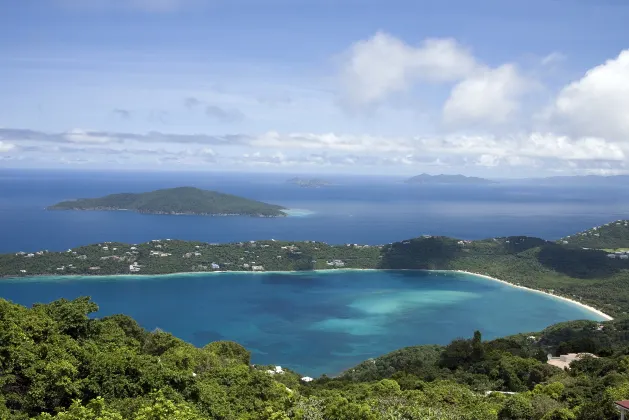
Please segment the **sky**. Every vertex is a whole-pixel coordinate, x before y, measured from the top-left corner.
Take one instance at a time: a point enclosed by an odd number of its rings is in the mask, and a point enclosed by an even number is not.
[[[241,0],[0,0],[0,168],[43,168],[176,171],[185,170],[257,172],[383,174],[461,174],[499,178],[563,175],[612,175],[629,173],[629,8],[629,1],[613,0]]]

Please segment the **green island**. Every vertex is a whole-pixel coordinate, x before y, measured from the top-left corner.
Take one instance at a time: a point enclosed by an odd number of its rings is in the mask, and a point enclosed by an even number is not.
[[[476,177],[470,177],[462,175],[447,175],[443,174],[439,175],[430,175],[425,173],[409,178],[404,182],[408,184],[458,184],[456,185],[465,184],[473,184],[480,185],[495,184],[496,182],[488,179]]]
[[[227,216],[241,215],[263,217],[282,217],[287,215],[281,210],[286,210],[284,207],[213,191],[204,190],[192,187],[177,187],[179,188],[162,189],[144,193],[126,193],[114,194],[99,198],[86,198],[61,202],[46,208],[50,210],[98,210],[105,211],[124,210],[154,214],[185,215]]]
[[[87,297],[25,307],[0,299],[0,419],[114,420],[289,419],[352,419],[595,420],[620,418],[613,401],[629,399],[629,297],[629,262],[620,250],[610,254],[608,249],[627,248],[629,244],[616,242],[629,223],[620,220],[596,229],[587,248],[571,242],[570,237],[555,241],[520,236],[471,241],[428,236],[381,246],[329,245],[319,242],[261,241],[221,245],[163,239],[137,245],[102,243],[59,252],[20,253],[0,256],[0,275],[162,274],[183,271],[279,271],[356,268],[465,270],[489,275],[513,283],[565,296],[598,308],[616,317],[612,322],[576,321],[557,324],[541,330],[483,342],[480,332],[470,331],[470,337],[457,339],[445,346],[432,345],[408,347],[364,362],[335,377],[306,378],[282,367],[251,365],[249,351],[236,343],[220,341],[198,348],[162,331],[146,331],[127,315],[93,317],[99,307]]]

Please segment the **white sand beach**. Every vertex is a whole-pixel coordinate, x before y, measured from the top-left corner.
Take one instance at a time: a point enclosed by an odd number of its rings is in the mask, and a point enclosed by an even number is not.
[[[582,303],[578,301],[561,296],[535,289],[519,285],[514,284],[506,281],[495,278],[487,275],[476,273],[460,270],[430,270],[437,272],[457,272],[484,278],[490,280],[499,282],[513,287],[527,290],[532,292],[544,294],[552,297],[558,299],[566,301],[579,306],[604,318],[607,320],[613,320],[613,318],[607,314],[595,308]]]

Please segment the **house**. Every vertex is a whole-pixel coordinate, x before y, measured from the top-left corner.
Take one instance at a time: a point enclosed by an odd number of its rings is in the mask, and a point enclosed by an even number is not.
[[[109,250],[109,247],[105,246],[104,247],[103,245],[102,250],[107,251]]]
[[[130,273],[131,272],[138,272],[140,271],[140,267],[136,264],[138,263],[135,263],[129,266]]]
[[[15,254],[17,255],[15,256],[23,256],[27,254],[24,252],[19,252]]]
[[[20,270],[20,273],[24,273],[23,274],[27,272],[26,270]]]
[[[306,382],[310,382],[314,380],[312,377],[311,377],[306,376],[301,378],[301,381]]]
[[[137,247],[132,246],[130,249],[131,250],[137,250]]]
[[[25,257],[28,258],[33,258],[35,255],[32,253],[27,254]]]
[[[252,270],[255,271],[264,271],[264,267],[262,266],[252,266]]]
[[[615,406],[620,412],[621,416],[620,415],[620,420],[624,420],[629,417],[628,412],[629,414],[629,400],[623,400],[621,401],[616,401],[614,402]]]
[[[220,269],[220,266],[218,264],[214,263],[211,264],[212,269]]]
[[[607,257],[611,259],[615,259],[616,257],[616,255],[614,254],[607,254]]]
[[[597,356],[590,353],[567,353],[569,354],[561,355],[558,357],[554,357],[549,353],[547,357],[548,359],[547,363],[554,366],[558,367],[562,369],[569,369],[571,363],[576,360],[579,360],[586,357],[590,357],[597,358]]]
[[[629,255],[622,255],[621,254],[620,259],[624,260],[629,259]]]

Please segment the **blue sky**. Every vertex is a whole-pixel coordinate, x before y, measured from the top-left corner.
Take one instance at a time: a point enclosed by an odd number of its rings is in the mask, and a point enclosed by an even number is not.
[[[43,167],[182,170],[221,170],[326,173],[456,173],[500,177],[566,174],[626,174],[629,133],[629,56],[628,4],[620,0],[525,1],[267,0],[0,0],[0,167],[31,168]]]

